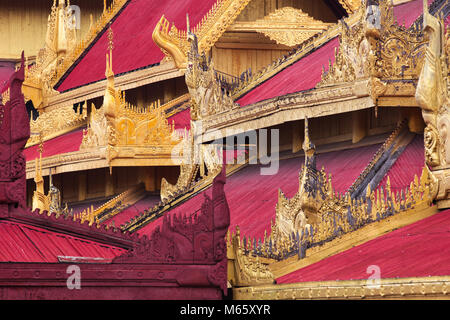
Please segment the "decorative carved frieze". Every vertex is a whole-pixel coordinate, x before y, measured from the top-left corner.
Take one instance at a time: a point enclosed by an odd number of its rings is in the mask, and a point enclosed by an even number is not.
[[[278,9],[261,19],[251,22],[236,22],[231,26],[229,30],[234,31],[258,32],[261,33],[280,44],[292,47],[302,43],[316,34],[328,28],[330,24],[315,19],[311,17],[306,13],[301,10],[290,7],[284,7],[279,9]]]
[[[36,135],[31,136],[27,143],[26,148],[39,143],[40,135],[42,135],[43,142],[78,128],[86,124],[87,110],[87,105],[85,101],[82,113],[76,112],[72,106],[63,107],[49,111],[41,111],[38,118],[36,120],[30,119],[30,131]],[[35,134],[39,133],[39,135]]]

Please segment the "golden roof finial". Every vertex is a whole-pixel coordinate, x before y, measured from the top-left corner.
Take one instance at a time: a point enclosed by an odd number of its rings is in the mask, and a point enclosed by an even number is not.
[[[110,78],[115,75],[114,74],[112,70],[112,50],[114,49],[113,38],[113,32],[111,28],[111,26],[108,30],[108,36],[107,34],[108,42],[108,47],[109,55],[107,52],[106,57],[106,67],[105,76],[108,78]]]
[[[111,55],[113,48],[114,50],[113,37],[113,32],[111,27],[109,27],[108,30],[108,36],[107,34],[108,40],[108,49],[110,52]]]

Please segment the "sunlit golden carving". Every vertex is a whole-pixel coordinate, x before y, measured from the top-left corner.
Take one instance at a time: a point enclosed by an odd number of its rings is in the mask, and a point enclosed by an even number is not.
[[[300,259],[305,256],[305,251],[314,246],[321,245],[377,221],[381,221],[395,214],[413,212],[414,207],[428,208],[432,203],[438,191],[438,180],[425,165],[419,179],[416,175],[406,190],[399,192],[392,192],[388,176],[385,190],[382,188],[372,191],[368,185],[364,198],[352,199],[349,194],[342,196],[334,194],[331,186],[331,182],[327,193],[317,213],[317,217],[315,222],[303,228],[292,233],[288,236],[281,231],[277,223],[271,225],[271,232],[268,237],[266,233],[263,239],[248,238],[246,251],[254,250],[260,257],[282,260],[293,255],[298,255]]]
[[[38,118],[36,120],[30,119],[30,132],[41,132],[44,141],[51,139],[80,127],[86,123],[87,112],[86,114],[87,106],[85,101],[82,113],[76,112],[72,106],[63,107],[49,111],[41,111]],[[26,147],[28,147],[39,143],[39,137],[33,134],[28,141]]]
[[[39,110],[43,109],[46,105],[48,96],[56,94],[56,91],[52,88],[54,80],[56,76],[56,69],[64,60],[67,54],[75,47],[76,39],[76,29],[69,26],[73,23],[72,19],[74,18],[69,11],[70,2],[65,0],[58,0],[58,5],[54,0],[48,20],[47,30],[44,48],[40,50],[37,56],[35,65],[25,69],[25,80],[23,86],[23,90],[25,97],[32,100],[35,108]]]
[[[188,57],[188,66],[185,75],[186,82],[191,98],[190,102],[191,108],[191,120],[197,120],[202,119],[208,116],[232,109],[233,108],[238,107],[230,96],[223,91],[215,75],[213,62],[208,60],[208,59],[204,54],[200,55],[198,49],[198,44],[196,35],[192,33],[189,33],[189,39],[191,44],[191,48]]]
[[[284,7],[279,9],[278,9],[261,19],[251,22],[235,22],[231,28],[232,31],[255,31],[261,33],[280,44],[288,46],[294,46],[302,43],[306,40],[318,33],[324,30],[330,25],[319,20],[313,18],[301,10],[290,7]]]
[[[357,11],[361,6],[361,0],[339,0],[339,2],[342,6],[347,12],[349,14],[351,14]]]
[[[116,157],[124,156],[133,158],[137,154],[141,152],[148,153],[162,152],[166,154],[170,155],[173,147],[179,143],[180,139],[174,128],[169,125],[164,113],[158,101],[145,108],[138,108],[126,102],[124,93],[114,87],[114,74],[112,68],[112,30],[110,34],[109,54],[106,55],[106,68],[105,75],[107,79],[107,83],[102,106],[98,110],[92,104],[88,127],[84,132],[82,143],[79,149],[85,149],[95,147],[104,147],[106,159],[111,167],[111,163]],[[140,151],[136,148],[149,148],[154,151],[142,150]],[[125,149],[120,147],[132,147]]]
[[[218,0],[207,14],[203,18],[199,24],[191,30],[198,36],[198,44],[199,52],[203,53],[207,53],[228,27],[236,18],[239,14],[246,6],[250,0]],[[173,23],[169,30],[170,23],[163,15],[153,31],[152,37],[155,42],[170,59],[174,60],[176,66],[183,69],[186,67],[187,55],[190,48],[186,34],[190,32],[189,19],[187,25],[187,32],[178,30]]]
[[[217,150],[214,144],[208,145],[197,144],[194,135],[198,132],[195,122],[191,121],[191,128],[189,133],[185,132],[182,142],[173,150],[178,150],[182,158],[182,162],[180,166],[180,173],[175,185],[171,184],[164,178],[162,179],[160,197],[163,202],[169,202],[177,196],[187,191],[193,187],[198,174],[201,182],[212,182],[215,176],[220,172],[222,167],[220,158]],[[205,165],[207,170],[207,174],[205,171]]]
[[[433,173],[439,180],[439,191],[437,196],[438,206],[442,208],[450,206],[447,195],[450,190],[450,114],[449,110],[450,104],[449,83],[449,58],[448,54],[449,38],[449,31],[444,36],[444,21],[431,15],[428,11],[428,3],[424,0],[423,6],[424,8],[423,18],[424,31],[429,39],[429,43],[425,53],[425,60],[417,86],[416,95],[416,99],[422,109],[422,113],[426,126],[424,131],[425,153],[426,162],[432,169]]]
[[[45,194],[44,189],[44,180],[42,176],[42,159],[43,145],[42,136],[40,136],[39,157],[35,159],[35,176],[34,181],[36,185],[36,188],[33,194],[32,201],[32,210],[40,209],[41,214],[44,210],[49,211],[50,204],[49,199]]]
[[[267,265],[262,263],[258,257],[251,256],[251,254],[245,255],[241,240],[239,227],[236,227],[236,232],[231,237],[227,236],[227,255],[229,263],[231,269],[228,273],[230,282],[233,287],[248,286],[268,284],[274,283],[274,277]]]

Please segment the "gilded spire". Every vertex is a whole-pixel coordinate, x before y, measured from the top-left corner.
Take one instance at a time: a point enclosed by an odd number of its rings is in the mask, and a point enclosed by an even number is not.
[[[32,202],[32,210],[39,209],[41,212],[45,210],[49,211],[49,201],[47,197],[44,192],[44,180],[42,176],[42,165],[43,143],[43,139],[41,131],[39,134],[40,140],[39,149],[38,147],[39,153],[39,157],[35,159],[35,176],[34,180],[36,185],[36,188],[33,195]]]
[[[305,153],[305,163],[308,163],[308,159],[312,158],[314,156],[315,152],[315,146],[310,139],[309,134],[309,130],[308,119],[305,115],[305,129],[304,138],[303,149]]]

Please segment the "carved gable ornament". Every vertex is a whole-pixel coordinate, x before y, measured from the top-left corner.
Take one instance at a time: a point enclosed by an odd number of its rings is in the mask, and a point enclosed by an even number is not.
[[[250,27],[261,33],[280,44],[292,47],[300,44],[311,37],[327,28],[329,24],[322,22],[311,17],[306,13],[301,10],[290,7],[283,7],[270,14],[267,16],[252,23]]]

